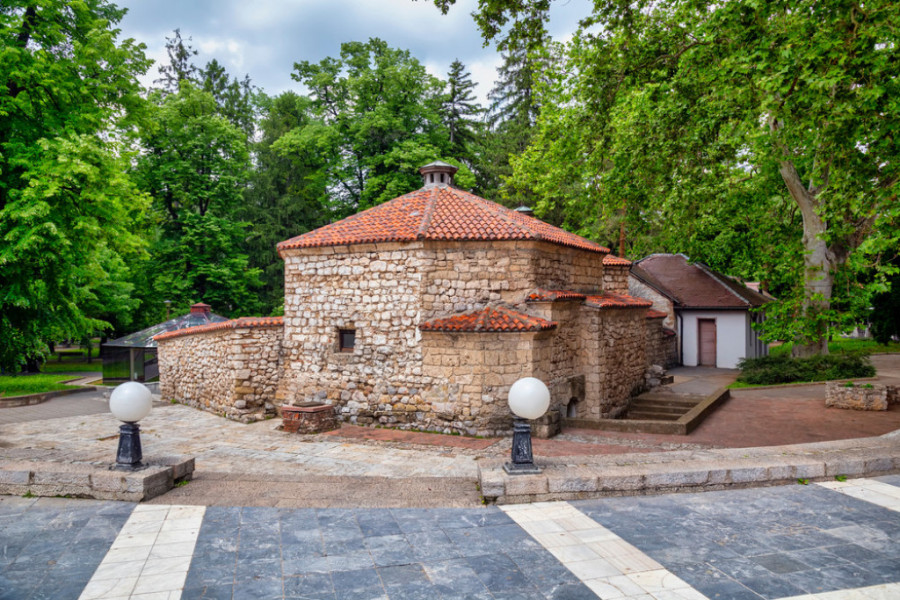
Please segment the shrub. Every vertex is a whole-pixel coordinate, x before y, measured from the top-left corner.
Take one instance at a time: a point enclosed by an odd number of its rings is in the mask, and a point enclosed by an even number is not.
[[[742,372],[737,381],[748,384],[759,385],[768,385],[797,382],[821,381],[875,376],[876,371],[867,354],[859,353],[844,353],[840,354],[819,355],[808,358],[793,358],[789,356],[770,356],[752,359],[744,359],[738,365]]]

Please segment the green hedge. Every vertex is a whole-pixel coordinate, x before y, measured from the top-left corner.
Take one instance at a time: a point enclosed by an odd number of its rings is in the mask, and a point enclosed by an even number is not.
[[[875,376],[876,371],[868,355],[863,353],[841,353],[802,358],[797,358],[781,355],[742,360],[738,365],[742,372],[738,379],[739,382],[754,385],[769,385],[798,382],[821,381],[867,377]]]

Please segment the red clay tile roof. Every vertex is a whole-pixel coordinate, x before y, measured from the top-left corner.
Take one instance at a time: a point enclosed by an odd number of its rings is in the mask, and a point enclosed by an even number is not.
[[[423,323],[418,327],[423,331],[464,332],[527,332],[549,330],[557,327],[556,323],[532,316],[501,306],[489,307],[472,312],[435,319]]]
[[[278,327],[283,326],[283,317],[243,317],[241,318],[186,328],[157,335],[153,339],[157,341],[170,339],[182,336],[202,333],[225,329],[235,329],[265,327]]]
[[[634,297],[622,294],[616,294],[607,292],[597,295],[591,295],[586,298],[585,304],[597,308],[646,308],[652,306],[652,302],[642,298]]]
[[[602,263],[606,266],[631,266],[632,262],[626,259],[610,254],[605,256]]]
[[[664,312],[651,309],[647,311],[646,318],[651,319],[655,319],[664,318],[669,316]]]
[[[418,240],[537,240],[604,254],[609,253],[609,249],[591,241],[457,188],[440,186],[423,188],[315,230],[279,243],[278,250],[339,245],[384,242],[406,242]]]
[[[663,327],[662,330],[663,335],[667,337],[672,337],[676,335],[675,331],[671,329]]]
[[[525,302],[550,302],[572,300],[584,300],[587,295],[571,291],[538,289],[528,295]]]
[[[700,263],[690,263],[687,257],[681,254],[654,254],[640,260],[633,265],[632,272],[637,278],[642,280],[674,300],[679,308],[745,309],[763,305],[771,300],[741,284],[740,284]]]

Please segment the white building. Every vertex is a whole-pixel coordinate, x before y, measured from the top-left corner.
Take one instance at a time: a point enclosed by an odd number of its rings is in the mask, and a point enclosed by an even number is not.
[[[678,350],[681,363],[686,366],[705,366],[735,369],[742,358],[753,358],[768,355],[767,345],[760,340],[752,325],[764,320],[764,313],[754,310],[771,301],[771,299],[728,277],[714,271],[701,263],[692,263],[682,254],[654,254],[633,263],[629,280],[629,294],[652,300],[654,309],[668,313],[663,325],[676,330]]]

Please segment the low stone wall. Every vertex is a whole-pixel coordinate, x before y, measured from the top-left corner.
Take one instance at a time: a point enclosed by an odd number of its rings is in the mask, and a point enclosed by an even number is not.
[[[673,331],[668,329],[663,326],[663,319],[659,318],[647,318],[646,323],[647,332],[646,335],[646,353],[648,365],[658,365],[668,369],[677,363],[677,339]]]
[[[160,394],[163,400],[171,400],[246,423],[276,415],[274,401],[281,371],[283,326],[280,318],[245,318],[172,332],[157,337],[160,378]]]
[[[858,384],[835,382],[826,382],[826,398],[825,403],[826,407],[857,410],[884,411],[888,409],[888,386],[877,384]],[[896,386],[892,394],[896,396]]]

